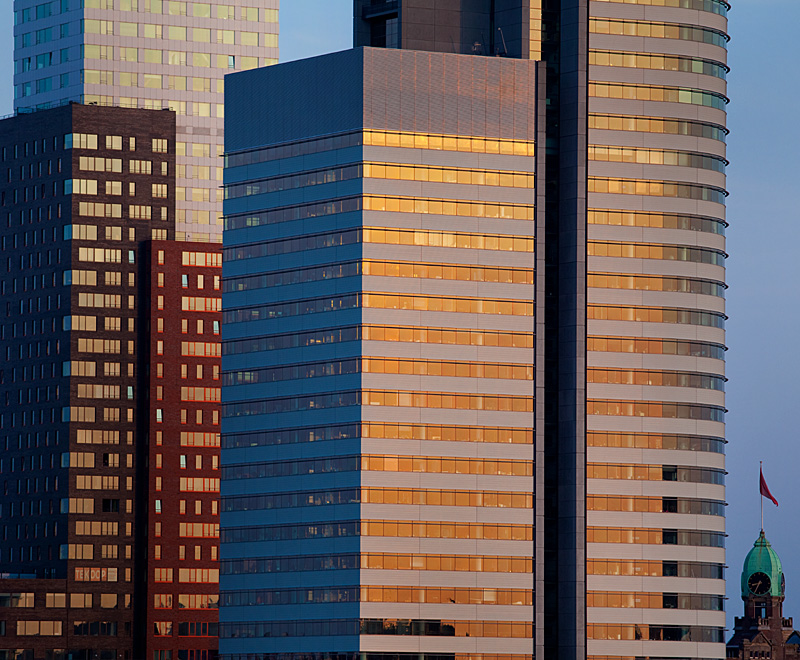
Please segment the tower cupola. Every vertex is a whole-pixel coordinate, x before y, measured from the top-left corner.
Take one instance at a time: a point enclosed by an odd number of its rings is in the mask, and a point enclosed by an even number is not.
[[[741,588],[742,598],[746,600],[755,596],[777,597],[783,598],[785,590],[785,582],[780,559],[765,536],[763,529],[753,547],[746,556],[741,576]]]

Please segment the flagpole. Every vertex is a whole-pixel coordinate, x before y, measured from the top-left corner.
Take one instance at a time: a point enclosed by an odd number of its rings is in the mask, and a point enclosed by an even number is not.
[[[759,500],[760,498],[761,516],[761,532],[763,533],[764,529],[763,518],[763,503],[764,497],[760,494]],[[760,461],[760,475],[763,474],[763,461]]]

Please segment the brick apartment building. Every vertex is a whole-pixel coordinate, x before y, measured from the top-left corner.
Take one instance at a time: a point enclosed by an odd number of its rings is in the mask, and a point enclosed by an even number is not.
[[[139,658],[208,660],[215,656],[217,529],[218,454],[219,348],[219,248],[205,244],[175,243],[175,113],[169,112],[73,104],[0,121],[0,278],[4,307],[0,327],[0,433],[3,500],[0,506],[0,636],[0,659],[130,660]]]

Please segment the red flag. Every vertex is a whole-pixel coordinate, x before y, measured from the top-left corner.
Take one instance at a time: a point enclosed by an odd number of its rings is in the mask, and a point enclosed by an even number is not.
[[[760,495],[769,499],[778,507],[778,502],[771,493],[764,478],[762,471],[760,467]]]

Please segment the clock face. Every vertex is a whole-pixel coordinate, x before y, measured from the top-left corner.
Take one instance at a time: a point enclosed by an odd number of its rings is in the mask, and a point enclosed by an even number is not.
[[[748,578],[748,586],[751,592],[756,595],[763,595],[768,593],[771,587],[771,581],[768,575],[762,572],[755,572]]]

